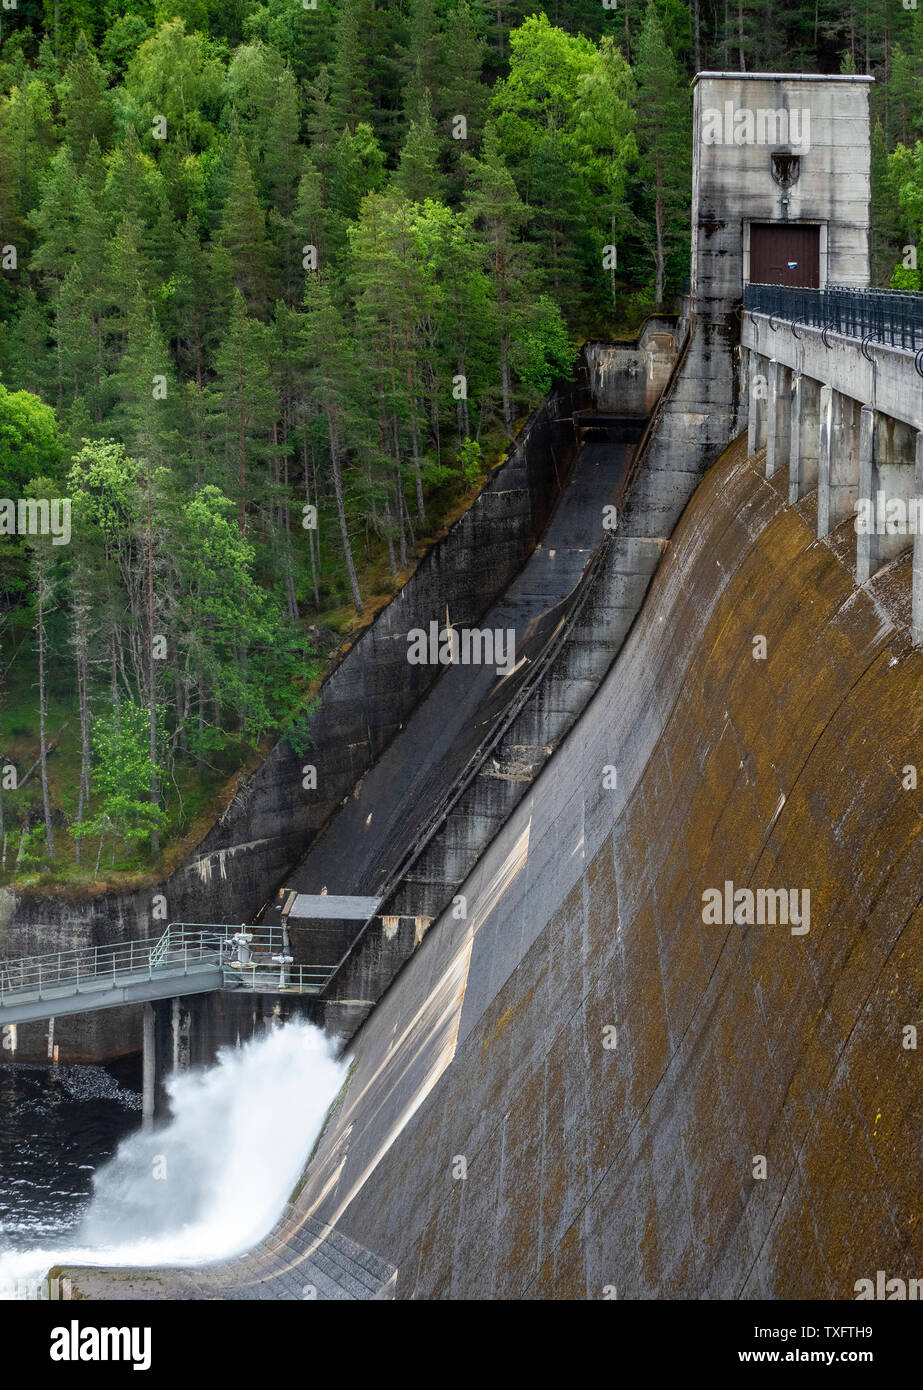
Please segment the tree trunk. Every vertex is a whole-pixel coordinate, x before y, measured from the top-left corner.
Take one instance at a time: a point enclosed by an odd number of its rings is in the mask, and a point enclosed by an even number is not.
[[[392,519],[390,502],[386,497],[385,502],[385,527],[386,539],[389,561],[389,571],[392,578],[396,576],[397,572],[397,568],[394,549],[392,529]]]
[[[499,346],[500,350],[502,406],[503,422],[507,438],[513,438],[513,408],[507,334],[504,327],[506,302],[504,264],[501,250],[498,244],[496,257],[498,304],[500,324]]]
[[[55,862],[55,855],[52,826],[47,768],[46,735],[45,647],[44,618],[44,576],[40,574],[38,583],[37,612],[40,744],[40,756],[43,809],[48,853],[51,864]]]
[[[30,828],[30,820],[28,814],[23,823],[15,864],[16,869],[20,865],[25,854],[25,850]]]
[[[87,615],[84,597],[82,593],[77,600],[76,629],[76,658],[81,744],[81,763],[79,780],[77,821],[81,822],[89,806],[90,783],[90,722],[88,692],[88,660]],[[82,838],[78,836],[75,841],[75,859],[77,864],[81,864],[82,852]]]
[[[317,568],[315,559],[314,536],[314,528],[308,528],[308,539],[312,581],[312,587],[314,596],[315,608],[320,610]],[[311,495],[309,475],[306,426],[303,426],[303,454],[305,493],[307,505],[311,506]]]
[[[198,711],[198,736],[199,740],[197,762],[200,767],[204,762],[203,744],[205,725],[205,710],[206,696],[203,664],[200,658],[198,673],[198,692],[199,696]]]
[[[658,307],[662,305],[664,289],[665,263],[664,232],[664,207],[662,161],[662,154],[658,150],[656,162],[656,186],[655,209],[656,245],[655,300]]]
[[[187,750],[186,725],[187,703],[186,694],[180,670],[180,655],[178,645],[174,643],[174,699],[176,710],[178,737],[177,742],[180,750],[184,755]]]
[[[351,596],[357,614],[362,615],[362,601],[351,550],[344,504],[341,469],[337,433],[329,405],[326,411],[331,458],[332,474],[339,525]]]
[[[147,471],[146,581],[147,595],[148,677],[149,721],[149,755],[151,764],[150,785],[150,802],[155,809],[159,806],[159,794],[157,764],[157,732],[156,671],[154,653],[154,624],[155,620],[154,603],[152,503],[152,485],[150,464],[148,461]],[[155,822],[151,828],[151,851],[155,858],[160,852],[159,830]]]
[[[510,369],[508,359],[508,345],[506,335],[501,332],[500,339],[502,408],[503,421],[507,438],[512,438],[513,432],[513,416]]]
[[[616,309],[616,258],[613,254],[610,269],[610,283],[612,307],[614,313]],[[610,243],[614,252],[615,244],[616,214],[615,203],[614,198],[610,219]]]
[[[418,440],[418,434],[416,414],[416,404],[414,396],[410,394],[410,401],[412,451],[415,479],[418,518],[421,522],[425,522],[425,511]],[[408,391],[412,384],[412,374],[408,366]]]

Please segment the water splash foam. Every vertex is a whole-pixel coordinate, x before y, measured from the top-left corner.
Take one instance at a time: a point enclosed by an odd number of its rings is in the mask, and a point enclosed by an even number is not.
[[[94,1178],[93,1197],[79,1229],[67,1247],[0,1253],[0,1298],[35,1297],[47,1270],[54,1265],[86,1264],[114,1266],[198,1265],[240,1254],[267,1233],[283,1211],[330,1106],[346,1077],[347,1065],[336,1058],[334,1041],[309,1023],[291,1021],[237,1048],[222,1048],[214,1066],[174,1076],[167,1082],[171,1116],[164,1126],[130,1136]]]

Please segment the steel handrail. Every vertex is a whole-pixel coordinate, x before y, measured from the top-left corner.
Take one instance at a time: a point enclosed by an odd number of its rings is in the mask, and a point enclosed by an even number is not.
[[[244,928],[252,937],[251,958],[246,965],[232,964],[226,957],[234,935],[242,928],[225,924],[173,923],[157,938],[77,948],[30,957],[0,959],[0,1004],[36,994],[39,1001],[47,1001],[49,991],[55,990],[80,994],[107,983],[113,987],[139,977],[153,979],[156,972],[181,970],[185,975],[201,964],[221,967],[223,986],[237,988],[244,981],[249,988],[264,991],[318,992],[326,983],[336,966],[282,965],[271,956],[281,954],[286,943],[281,927],[257,926]]]
[[[744,306],[747,311],[799,323],[863,340],[874,339],[887,346],[915,351],[923,347],[923,294],[913,291],[856,288],[848,286],[832,285],[822,288],[796,287],[778,285],[748,284],[744,292]]]

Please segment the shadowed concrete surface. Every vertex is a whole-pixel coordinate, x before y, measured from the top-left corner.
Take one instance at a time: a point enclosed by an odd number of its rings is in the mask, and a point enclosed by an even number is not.
[[[494,632],[514,631],[516,670],[499,674],[495,665],[461,665],[445,667],[429,692],[314,843],[309,854],[287,878],[288,886],[307,893],[379,894],[389,873],[410,849],[432,811],[516,695],[525,677],[553,638],[587,566],[603,539],[603,507],[616,499],[633,444],[643,432],[644,419],[612,419],[610,442],[586,444],[581,451],[543,539],[500,600],[482,618],[478,627]],[[447,611],[434,603],[430,618],[444,629]],[[406,660],[408,645],[405,633],[396,634],[397,653]]]
[[[672,538],[639,619],[595,698],[466,879],[467,918],[442,914],[352,1041],[350,1079],[321,1137],[281,1237],[296,1265],[304,1259],[289,1233],[299,1220],[325,1222],[397,1269],[397,1298],[599,1298],[608,1284],[620,1298],[853,1298],[858,1278],[918,1276],[923,1255],[919,1214],[921,1107],[918,1052],[902,1046],[906,1025],[918,1023],[923,972],[919,791],[903,789],[901,771],[919,755],[923,655],[909,646],[910,555],[891,562],[860,590],[846,567],[856,541],[848,523],[820,542],[813,535],[815,495],[790,508],[784,471],[767,482],[739,439],[704,478]],[[738,887],[810,890],[810,932],[793,936],[788,926],[705,925],[701,895],[730,880]],[[175,1297],[170,1271],[151,1271],[129,1292],[124,1274],[72,1270],[77,1296]],[[209,1270],[209,1289],[234,1298],[234,1263]],[[766,637],[766,660],[753,659],[755,636]],[[617,768],[617,787],[604,787],[604,766]],[[755,1156],[765,1156],[766,1179],[754,1178]]]

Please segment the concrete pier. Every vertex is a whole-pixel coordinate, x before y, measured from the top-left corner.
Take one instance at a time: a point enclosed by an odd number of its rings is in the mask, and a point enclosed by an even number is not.
[[[817,486],[820,445],[820,383],[803,373],[793,375],[793,385],[791,407],[789,461],[789,502],[795,505],[804,494]]]
[[[142,1064],[142,1128],[148,1129],[153,1125],[155,1110],[156,1059],[155,1022],[155,1013],[153,1004],[145,1004],[142,1008],[142,1025],[143,1041]]]
[[[788,465],[791,435],[792,371],[773,357],[769,363],[767,412],[766,461],[766,477],[772,477],[776,471]]]
[[[876,461],[876,412],[869,406],[862,406],[860,413],[859,472],[859,497],[864,498],[874,498],[878,488],[878,471]],[[860,529],[857,536],[856,578],[858,583],[864,584],[878,567],[879,537],[868,529]]]

